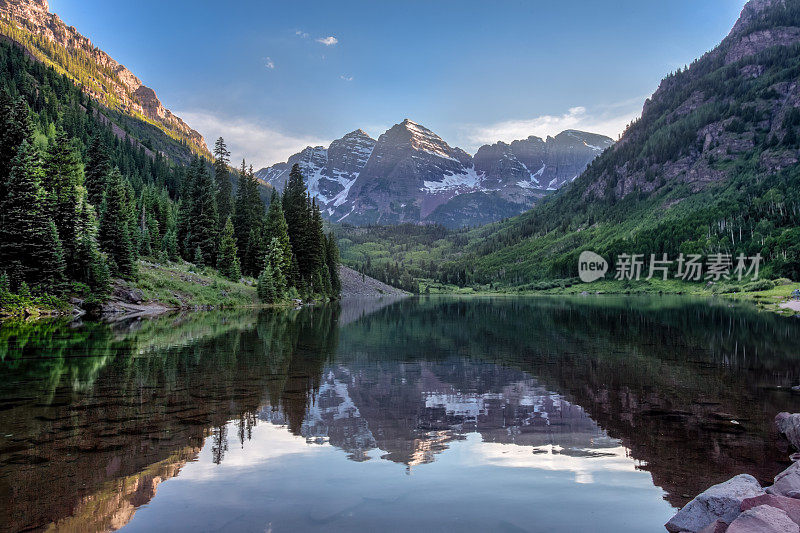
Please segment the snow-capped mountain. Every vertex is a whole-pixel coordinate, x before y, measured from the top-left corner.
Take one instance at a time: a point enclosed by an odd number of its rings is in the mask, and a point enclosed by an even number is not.
[[[256,172],[258,178],[282,191],[293,163],[299,164],[312,195],[316,197],[326,217],[334,221],[355,224],[440,223],[453,227],[482,224],[518,214],[530,208],[535,201],[572,180],[584,170],[590,161],[614,142],[608,137],[569,129],[545,140],[532,136],[525,140],[482,146],[474,157],[459,148],[450,146],[438,135],[421,125],[407,119],[388,130],[375,141],[361,130],[354,131],[335,141],[328,147],[308,147],[288,160]]]

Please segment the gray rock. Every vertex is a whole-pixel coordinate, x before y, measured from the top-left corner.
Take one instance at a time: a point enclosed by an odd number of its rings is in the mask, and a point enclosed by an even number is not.
[[[778,429],[787,439],[794,448],[800,450],[800,414],[797,413],[793,414],[786,412],[780,412],[775,418],[775,423]]]
[[[731,523],[727,530],[727,533],[800,533],[800,527],[790,519],[788,515],[782,510],[768,505],[761,505],[743,512]]]
[[[765,489],[767,493],[780,495],[789,497],[790,493],[797,491],[800,491],[800,463],[793,463],[790,467],[777,475],[774,479],[774,483],[772,486]]]
[[[692,500],[665,524],[668,531],[675,533],[684,531],[696,533],[718,519],[728,523],[732,522],[740,514],[740,506],[743,500],[764,494],[764,490],[753,476],[745,474],[741,474],[722,483],[712,486]]]

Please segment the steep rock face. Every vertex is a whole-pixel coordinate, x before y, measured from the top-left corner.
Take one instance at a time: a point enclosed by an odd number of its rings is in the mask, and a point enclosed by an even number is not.
[[[666,77],[652,96],[645,103],[641,119],[628,129],[606,158],[599,160],[597,172],[587,174],[582,200],[591,201],[607,197],[609,189],[618,200],[634,192],[649,194],[666,185],[686,184],[693,193],[726,179],[729,173],[720,167],[719,162],[730,161],[751,150],[773,142],[761,156],[763,170],[774,173],[798,162],[797,150],[784,150],[783,145],[790,128],[785,120],[800,104],[800,84],[772,60],[767,60],[763,54],[780,54],[786,60],[797,54],[797,46],[800,42],[800,10],[796,4],[778,0],[751,0],[743,9],[740,17],[728,36],[714,49],[704,55],[689,68]],[[656,136],[673,137],[672,145],[657,154],[651,147]],[[747,92],[758,92],[755,98],[742,99]]]
[[[24,46],[35,58],[53,66],[79,83],[87,94],[106,105],[131,116],[141,116],[155,124],[171,136],[185,141],[200,153],[210,154],[202,136],[169,110],[164,107],[153,90],[145,85],[130,71],[94,45],[73,26],[67,26],[55,13],[50,13],[47,0],[0,0],[0,33]],[[83,71],[75,70],[72,65],[62,64],[56,52],[61,50],[81,61]]]
[[[260,170],[256,176],[282,190],[292,165],[298,163],[311,192],[322,206],[325,216],[336,221],[345,221],[352,224],[439,223],[452,227],[483,224],[518,214],[533,205],[535,201],[573,179],[600,153],[614,142],[600,135],[570,130],[544,141],[533,136],[525,140],[480,147],[474,158],[460,148],[452,147],[432,131],[407,119],[388,130],[375,141],[360,129],[348,134],[327,147],[309,147],[282,163]]]
[[[323,207],[335,208],[343,203],[351,186],[367,163],[376,141],[360,129],[333,141],[327,149],[322,146],[308,147],[299,153],[292,156],[284,163],[280,163],[258,171],[255,177],[273,186],[282,193],[288,179],[292,166],[298,164],[305,179],[310,192]]]

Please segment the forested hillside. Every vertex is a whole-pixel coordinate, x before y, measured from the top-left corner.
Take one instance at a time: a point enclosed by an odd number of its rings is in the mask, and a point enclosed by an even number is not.
[[[242,275],[259,277],[259,293],[264,301],[273,301],[294,295],[337,296],[339,289],[337,273],[338,252],[332,238],[324,236],[318,207],[307,196],[303,177],[296,170],[281,202],[275,194],[268,213],[252,170],[243,161],[234,198],[227,151],[222,138],[216,144],[214,165],[196,156],[187,168],[149,149],[132,135],[118,135],[117,126],[67,77],[27,56],[19,47],[0,42],[0,307],[8,308],[34,298],[47,307],[75,294],[100,302],[106,297],[113,276],[136,281],[138,259],[145,258],[162,263],[182,260],[217,269],[227,278],[238,281]]]
[[[716,49],[664,79],[656,93],[645,104],[641,118],[631,124],[619,142],[594,161],[574,183],[529,212],[503,223],[488,226],[469,232],[467,247],[451,247],[451,261],[439,268],[437,279],[462,285],[491,283],[501,286],[523,286],[542,279],[573,278],[577,275],[577,259],[582,250],[592,250],[613,261],[620,253],[665,254],[674,257],[681,253],[763,255],[763,276],[800,278],[800,97],[800,3],[777,0],[754,0],[748,4],[730,35]]]

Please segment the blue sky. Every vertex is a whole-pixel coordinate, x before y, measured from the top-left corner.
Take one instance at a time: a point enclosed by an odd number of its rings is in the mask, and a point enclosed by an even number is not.
[[[222,2],[173,0],[124,2],[101,0],[50,0],[50,8],[155,89],[162,102],[204,135],[210,145],[219,134],[226,138],[236,159],[245,156],[258,167],[279,161],[309,144],[322,144],[360,127],[374,136],[407,117],[434,130],[450,143],[472,152],[483,143],[557,133],[568,127],[618,136],[625,124],[640,113],[643,100],[654,91],[662,77],[713,47],[729,32],[745,0],[597,1],[593,0],[395,1],[254,1]]]

